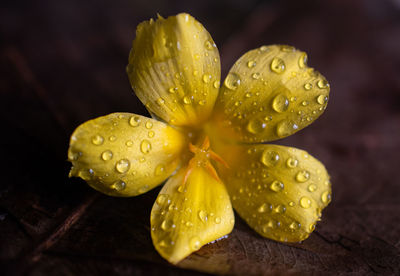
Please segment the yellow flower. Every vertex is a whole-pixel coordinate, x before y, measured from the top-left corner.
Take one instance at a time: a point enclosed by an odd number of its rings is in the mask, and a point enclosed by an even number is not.
[[[77,128],[71,137],[68,156],[73,165],[70,175],[80,177],[95,189],[108,195],[125,197],[139,195],[159,185],[168,179],[159,194],[151,212],[151,234],[154,245],[160,255],[175,264],[204,245],[231,233],[234,223],[234,215],[231,203],[239,215],[256,231],[264,237],[284,242],[298,242],[307,238],[320,218],[322,209],[330,202],[331,192],[329,177],[324,165],[304,151],[289,147],[264,143],[288,136],[307,126],[323,113],[327,105],[329,85],[323,76],[307,66],[307,54],[289,46],[264,46],[246,53],[234,65],[220,87],[220,62],[218,50],[210,35],[201,24],[188,14],[180,14],[165,19],[159,16],[156,21],[152,20],[139,24],[130,54],[127,72],[133,89],[155,119],[128,113],[115,113],[86,122]]]

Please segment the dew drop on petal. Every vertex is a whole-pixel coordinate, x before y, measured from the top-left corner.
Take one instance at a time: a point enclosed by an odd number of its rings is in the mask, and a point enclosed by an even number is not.
[[[280,159],[280,157],[278,153],[274,151],[265,150],[262,154],[261,157],[261,161],[265,166],[270,167],[276,166]]]
[[[116,170],[120,173],[125,173],[129,170],[130,166],[130,161],[126,159],[122,159],[118,161],[115,166]]]
[[[125,182],[121,180],[116,180],[118,181],[113,182],[111,186],[111,188],[117,191],[121,191],[125,189],[126,185],[126,183]]]
[[[326,191],[322,193],[321,197],[321,201],[326,204],[330,202],[331,200],[331,195],[329,191]]]
[[[260,133],[265,130],[266,126],[266,123],[260,119],[259,118],[255,118],[255,119],[250,120],[247,126],[248,133],[249,132],[253,134],[257,134]]]
[[[164,220],[163,219],[163,223],[162,221],[161,226],[162,230],[167,231],[171,231],[174,227],[175,229],[175,225],[172,220],[168,219]]]
[[[281,182],[277,180],[276,180],[272,182],[269,187],[270,189],[271,190],[275,192],[279,192],[283,190],[284,188],[284,184]]]
[[[224,82],[225,87],[226,87],[231,90],[236,90],[239,86],[241,81],[239,75],[238,75],[235,73],[229,73],[226,78]]]
[[[285,64],[283,60],[281,58],[275,57],[271,62],[271,63],[270,67],[272,71],[278,74],[280,74],[284,72],[285,70]]]
[[[100,135],[96,135],[92,137],[92,143],[95,145],[102,145],[104,141],[104,138]]]
[[[200,249],[200,239],[196,236],[195,236],[191,238],[189,242],[189,245],[192,250],[196,250]]]
[[[142,153],[147,154],[150,152],[151,148],[151,144],[148,140],[144,139],[144,141],[143,139],[140,145],[140,149]]]
[[[298,125],[290,121],[286,120],[281,120],[277,125],[276,132],[279,137],[285,137],[291,134],[297,130],[298,129]]]
[[[163,174],[165,172],[165,168],[164,164],[158,164],[155,169],[154,174],[155,176],[159,176]]]
[[[303,183],[309,180],[310,177],[310,173],[306,170],[302,170],[297,173],[295,178],[297,182]]]
[[[303,54],[299,57],[298,64],[300,68],[303,68],[307,66],[307,60],[308,58],[306,53],[301,53]]]
[[[136,116],[132,116],[131,118],[130,116],[129,123],[132,127],[136,127],[139,126],[141,119],[140,121],[140,117]]]
[[[287,97],[282,94],[277,94],[279,95],[275,96],[272,102],[272,107],[276,112],[281,113],[287,110],[289,105],[289,101]]]
[[[318,88],[323,89],[325,89],[329,87],[329,83],[325,80],[324,79],[320,79],[317,83]]]
[[[101,154],[101,156],[102,160],[107,161],[112,159],[113,155],[113,154],[111,150],[107,150],[105,151]]]
[[[298,163],[298,160],[296,158],[290,157],[288,158],[286,163],[287,167],[292,168],[293,168],[297,167]]]
[[[312,203],[311,204],[311,200],[307,197],[303,196],[303,198],[302,196],[299,203],[302,208],[306,209],[310,208]]]
[[[201,209],[198,213],[198,215],[201,221],[206,222],[208,219],[206,211],[202,210]]]
[[[319,95],[317,98],[317,103],[321,105],[325,104],[328,100],[328,97],[324,95]]]

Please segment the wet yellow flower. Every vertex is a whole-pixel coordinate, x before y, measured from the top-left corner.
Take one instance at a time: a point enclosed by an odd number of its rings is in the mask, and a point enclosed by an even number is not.
[[[264,143],[288,136],[307,126],[323,113],[327,105],[329,85],[323,76],[307,66],[307,54],[292,47],[279,45],[264,46],[246,53],[234,64],[222,85],[220,85],[220,62],[218,50],[210,35],[201,24],[188,14],[179,14],[166,19],[160,18],[141,23],[138,27],[129,58],[127,72],[134,91],[152,115],[153,119],[129,113],[115,113],[86,122],[77,128],[71,137],[68,156],[73,165],[70,175],[80,177],[97,190],[109,195],[127,197],[142,194],[166,181],[157,198],[151,213],[151,235],[155,247],[160,254],[171,263],[176,263],[204,245],[230,233],[234,224],[234,215],[232,206],[249,225],[262,236],[284,242],[298,242],[307,238],[320,218],[322,209],[331,201],[331,187],[327,171],[321,163],[304,151],[289,147]]]

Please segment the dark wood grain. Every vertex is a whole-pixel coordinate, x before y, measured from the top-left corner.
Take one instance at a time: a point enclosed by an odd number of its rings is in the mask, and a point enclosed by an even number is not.
[[[11,275],[145,275],[153,274],[174,275],[220,274],[247,275],[327,274],[332,275],[400,275],[400,181],[398,169],[400,146],[400,6],[397,1],[203,1],[199,2],[175,1],[54,1],[46,0],[38,4],[27,0],[23,5],[7,0],[0,9],[0,78],[2,131],[0,137],[3,161],[2,180],[0,184],[0,270]],[[309,53],[309,64],[323,73],[331,84],[331,96],[327,111],[316,123],[299,133],[279,142],[307,150],[324,163],[332,176],[333,199],[310,238],[299,244],[282,244],[260,237],[238,217],[235,228],[228,238],[206,246],[174,267],[161,258],[152,246],[149,230],[150,209],[160,188],[134,198],[113,198],[102,195],[89,188],[82,180],[67,178],[70,165],[66,160],[69,136],[75,127],[86,120],[113,112],[124,111],[147,115],[144,107],[132,92],[125,71],[130,46],[138,23],[160,13],[165,16],[187,11],[201,21],[211,33],[220,50],[224,76],[236,59],[246,51],[265,44],[290,44]]]

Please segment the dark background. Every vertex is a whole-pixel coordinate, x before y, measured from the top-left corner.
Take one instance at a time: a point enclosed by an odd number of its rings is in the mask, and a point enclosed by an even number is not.
[[[310,1],[257,1],[253,0],[215,1],[122,1],[43,0],[39,1],[2,1],[0,12],[0,107],[1,129],[0,140],[2,163],[0,187],[0,270],[6,274],[51,275],[146,275],[150,274],[181,275],[202,273],[272,275],[300,274],[371,275],[379,274],[392,275],[400,273],[400,62],[400,0]],[[78,125],[89,119],[119,111],[147,114],[143,106],[132,92],[125,70],[131,43],[138,23],[160,14],[164,16],[173,15],[184,11],[190,13],[203,23],[213,37],[220,51],[224,76],[237,58],[247,51],[265,44],[290,44],[308,53],[310,65],[320,71],[331,83],[331,94],[328,108],[323,116],[309,127],[282,142],[306,150],[323,162],[332,176],[333,198],[312,236],[301,244],[288,245],[261,238],[239,218],[229,238],[204,247],[174,267],[162,259],[152,246],[149,228],[150,211],[159,189],[135,198],[113,198],[97,193],[79,179],[67,179],[70,164],[66,161],[69,136]]]

